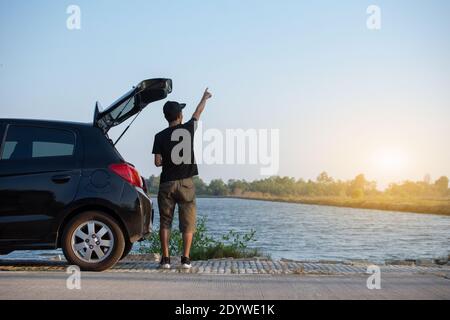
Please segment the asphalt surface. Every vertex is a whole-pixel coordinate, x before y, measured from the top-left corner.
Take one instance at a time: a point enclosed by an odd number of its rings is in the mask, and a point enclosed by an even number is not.
[[[69,275],[63,272],[0,272],[0,299],[6,300],[13,299],[81,299],[85,300],[98,299],[175,299],[179,300],[212,299],[240,300],[319,299],[450,299],[450,280],[441,275],[425,274],[382,274],[380,290],[369,290],[366,284],[368,275],[337,275],[329,276],[307,275],[213,275],[158,273],[82,273],[80,281],[81,290],[75,289],[69,290],[66,285]]]

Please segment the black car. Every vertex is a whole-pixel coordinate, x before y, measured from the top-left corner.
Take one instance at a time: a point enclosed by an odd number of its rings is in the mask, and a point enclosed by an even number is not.
[[[133,243],[140,240],[151,231],[153,216],[152,203],[145,189],[145,183],[134,166],[126,162],[118,152],[107,134],[111,127],[119,125],[134,115],[138,115],[149,103],[163,99],[172,91],[172,81],[168,79],[153,79],[143,81],[102,112],[96,107],[93,123],[88,124],[56,121],[0,119],[0,254],[7,254],[15,250],[36,250],[61,248],[69,263],[77,265],[83,270],[101,271],[111,267],[130,252]]]

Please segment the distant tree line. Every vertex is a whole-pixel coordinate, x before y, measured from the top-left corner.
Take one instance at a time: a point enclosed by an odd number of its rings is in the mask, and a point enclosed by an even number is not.
[[[444,197],[450,196],[449,187],[449,178],[445,176],[442,176],[433,183],[426,181],[412,182],[414,181],[406,181],[400,184],[390,184],[389,188],[385,192],[390,195],[396,196],[407,197],[413,197],[422,198],[439,196]]]
[[[297,180],[293,178],[276,176],[251,182],[244,180],[237,180],[231,179],[226,183],[220,179],[214,179],[208,184],[198,177],[194,179],[196,190],[198,195],[222,196],[244,196],[252,193],[265,194],[276,196],[321,197],[322,196],[345,197],[358,198],[366,196],[383,195],[399,197],[445,197],[450,196],[449,184],[449,180],[446,176],[441,177],[433,183],[429,181],[422,181],[416,182],[410,181],[406,181],[399,184],[393,183],[383,192],[377,190],[376,182],[367,180],[363,174],[358,175],[352,180],[347,181],[337,180],[329,176],[326,172],[322,172],[314,181],[301,179]],[[149,191],[153,194],[157,194],[159,183],[159,177],[152,175],[147,181]]]

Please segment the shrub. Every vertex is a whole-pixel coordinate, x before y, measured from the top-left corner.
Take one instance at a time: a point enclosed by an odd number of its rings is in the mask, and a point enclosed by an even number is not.
[[[248,258],[260,255],[259,249],[249,249],[249,243],[256,241],[255,237],[256,231],[252,229],[249,233],[241,234],[231,230],[219,240],[215,239],[209,235],[206,226],[207,218],[203,217],[198,221],[197,230],[194,237],[190,255],[192,260],[202,260],[222,258]],[[139,253],[153,253],[160,252],[161,245],[158,232],[153,232],[146,240],[140,243]],[[183,248],[182,234],[177,230],[173,230],[170,237],[169,248],[171,255],[181,255]]]

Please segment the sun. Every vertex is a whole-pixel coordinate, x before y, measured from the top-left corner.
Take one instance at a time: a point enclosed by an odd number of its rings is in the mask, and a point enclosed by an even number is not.
[[[377,150],[374,154],[373,159],[374,166],[379,170],[385,172],[396,172],[404,170],[407,166],[408,162],[408,158],[405,152],[400,149],[396,148],[385,148]]]

